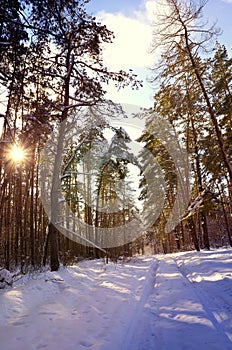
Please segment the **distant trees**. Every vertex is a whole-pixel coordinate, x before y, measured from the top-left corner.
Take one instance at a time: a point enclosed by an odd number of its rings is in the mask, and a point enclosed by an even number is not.
[[[122,232],[133,217],[133,213],[136,208],[134,203],[135,199],[133,191],[130,184],[128,164],[133,162],[133,155],[131,155],[127,145],[130,139],[127,133],[121,128],[116,128],[108,126],[108,130],[112,129],[115,133],[110,143],[104,136],[101,129],[96,126],[90,129],[85,135],[86,137],[77,146],[73,145],[71,152],[68,152],[65,158],[67,165],[63,170],[62,191],[65,197],[66,201],[72,209],[73,214],[86,225],[80,230],[77,224],[73,220],[72,233],[81,233],[81,241],[86,246],[89,256],[99,257],[106,254],[105,247],[108,256],[116,258],[122,254],[130,255],[129,241],[127,235],[119,234],[119,228]],[[71,220],[67,219],[66,226],[71,224]]]

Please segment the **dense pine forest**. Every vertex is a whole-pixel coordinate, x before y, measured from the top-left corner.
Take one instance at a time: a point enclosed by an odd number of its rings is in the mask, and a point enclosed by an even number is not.
[[[105,90],[108,83],[113,82],[120,90],[129,85],[132,89],[139,89],[143,84],[132,71],[111,72],[105,65],[103,58],[103,47],[110,44],[114,37],[113,33],[86,12],[86,0],[59,0],[54,2],[47,0],[0,0],[0,15],[0,236],[0,266],[10,270],[18,268],[24,273],[50,264],[51,270],[57,270],[60,264],[68,265],[85,258],[95,258],[108,257],[115,260],[137,254],[152,253],[170,253],[179,251],[209,249],[213,247],[232,246],[232,167],[231,163],[232,147],[232,58],[224,45],[220,43],[219,31],[213,26],[209,27],[202,17],[203,1],[190,2],[173,0],[165,0],[169,10],[162,15],[161,25],[154,24],[154,40],[151,51],[161,50],[161,60],[151,69],[151,79],[154,86],[154,105],[149,109],[140,111],[136,117],[144,120],[145,127],[136,141],[142,148],[136,157],[130,149],[131,135],[122,127],[112,126],[111,120],[126,113],[121,105],[105,99]],[[156,128],[162,125],[167,138]],[[180,182],[187,170],[187,181]],[[183,155],[185,163],[178,162]],[[158,215],[152,215],[158,210]]]

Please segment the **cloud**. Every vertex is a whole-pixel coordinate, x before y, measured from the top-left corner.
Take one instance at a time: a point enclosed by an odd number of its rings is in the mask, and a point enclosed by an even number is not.
[[[115,38],[112,44],[106,44],[104,47],[104,58],[108,67],[112,69],[125,69],[137,67],[143,68],[147,68],[152,66],[154,62],[154,57],[151,53],[150,54],[153,40],[153,23],[158,21],[159,15],[164,13],[166,1],[164,0],[141,0],[141,4],[138,9],[128,15],[122,12],[112,13],[103,11],[99,12],[97,16],[100,21],[106,25],[108,29],[114,31]]]
[[[149,24],[142,21],[136,17],[132,18],[128,17],[121,13],[102,13],[100,15],[101,22],[106,24],[107,28],[114,32],[115,38],[112,44],[105,45],[104,52],[104,59],[107,65],[111,69],[127,69],[135,67],[147,67],[151,65],[152,58],[149,53],[149,49],[152,39],[152,29]]]
[[[157,11],[156,1],[141,1],[141,6],[133,13],[127,14],[119,12],[117,13],[102,12],[98,13],[97,18],[100,22],[106,25],[108,29],[113,31],[115,36],[113,43],[104,45],[103,55],[105,63],[108,69],[116,71],[122,69],[126,71],[131,68],[138,75],[138,79],[142,79],[144,87],[136,91],[132,91],[129,87],[119,91],[114,88],[112,83],[106,87],[107,91],[107,97],[117,102],[135,104],[144,107],[150,107],[153,103],[153,90],[147,78],[150,78],[151,74],[150,68],[153,66],[154,61],[154,57],[150,52],[153,36],[153,31],[152,22]]]
[[[137,16],[137,18],[140,18],[140,20],[144,21],[150,24],[151,25],[159,14],[164,11],[164,7],[165,1],[159,0],[144,0],[143,3],[142,9],[138,11],[135,12]]]

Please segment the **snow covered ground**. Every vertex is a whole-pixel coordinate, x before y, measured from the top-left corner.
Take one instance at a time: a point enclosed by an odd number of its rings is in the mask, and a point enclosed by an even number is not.
[[[209,252],[190,252],[167,255],[136,257],[125,263],[105,265],[102,260],[84,261],[70,268],[62,268],[57,273],[45,272],[19,281],[14,286],[0,291],[0,350],[38,349],[59,350],[80,350],[84,349],[99,350],[198,350],[221,350],[232,349],[232,249],[222,249]]]

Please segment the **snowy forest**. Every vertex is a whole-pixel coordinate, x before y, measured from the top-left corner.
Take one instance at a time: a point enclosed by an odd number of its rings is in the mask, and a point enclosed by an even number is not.
[[[232,147],[232,59],[224,45],[220,43],[220,30],[208,24],[202,16],[204,1],[187,2],[174,0],[166,0],[169,10],[163,14],[159,24],[154,24],[154,35],[151,55],[161,49],[161,59],[151,69],[151,82],[154,86],[154,103],[150,108],[139,112],[137,117],[144,121],[144,130],[136,140],[142,148],[136,157],[130,147],[132,135],[122,127],[114,127],[111,122],[121,115],[127,116],[121,105],[105,98],[107,85],[112,83],[120,89],[127,87],[139,89],[143,82],[131,71],[110,71],[105,65],[103,57],[103,46],[111,44],[115,35],[86,11],[86,0],[1,0],[0,13],[0,239],[0,267],[12,271],[18,268],[24,274],[49,264],[52,271],[58,270],[60,265],[70,265],[81,260],[106,257],[115,260],[148,252],[152,254],[167,253],[232,246],[232,167],[231,163]],[[167,122],[180,145],[188,154],[190,192],[187,203],[178,218],[176,224],[167,231],[167,225],[180,192],[185,190],[178,180],[181,172],[173,155],[167,146],[157,134],[157,120]],[[128,239],[128,232],[122,236],[117,244],[113,244],[110,235],[119,235],[117,228],[130,227],[132,239]],[[163,206],[149,226],[150,215],[155,212],[158,201]],[[140,221],[141,234],[135,237],[133,231]],[[102,229],[107,236],[102,239],[98,237]],[[154,156],[155,164],[151,164],[148,154]],[[156,178],[154,185],[147,180]],[[164,185],[158,181],[162,174]],[[50,209],[45,206],[49,201]]]

